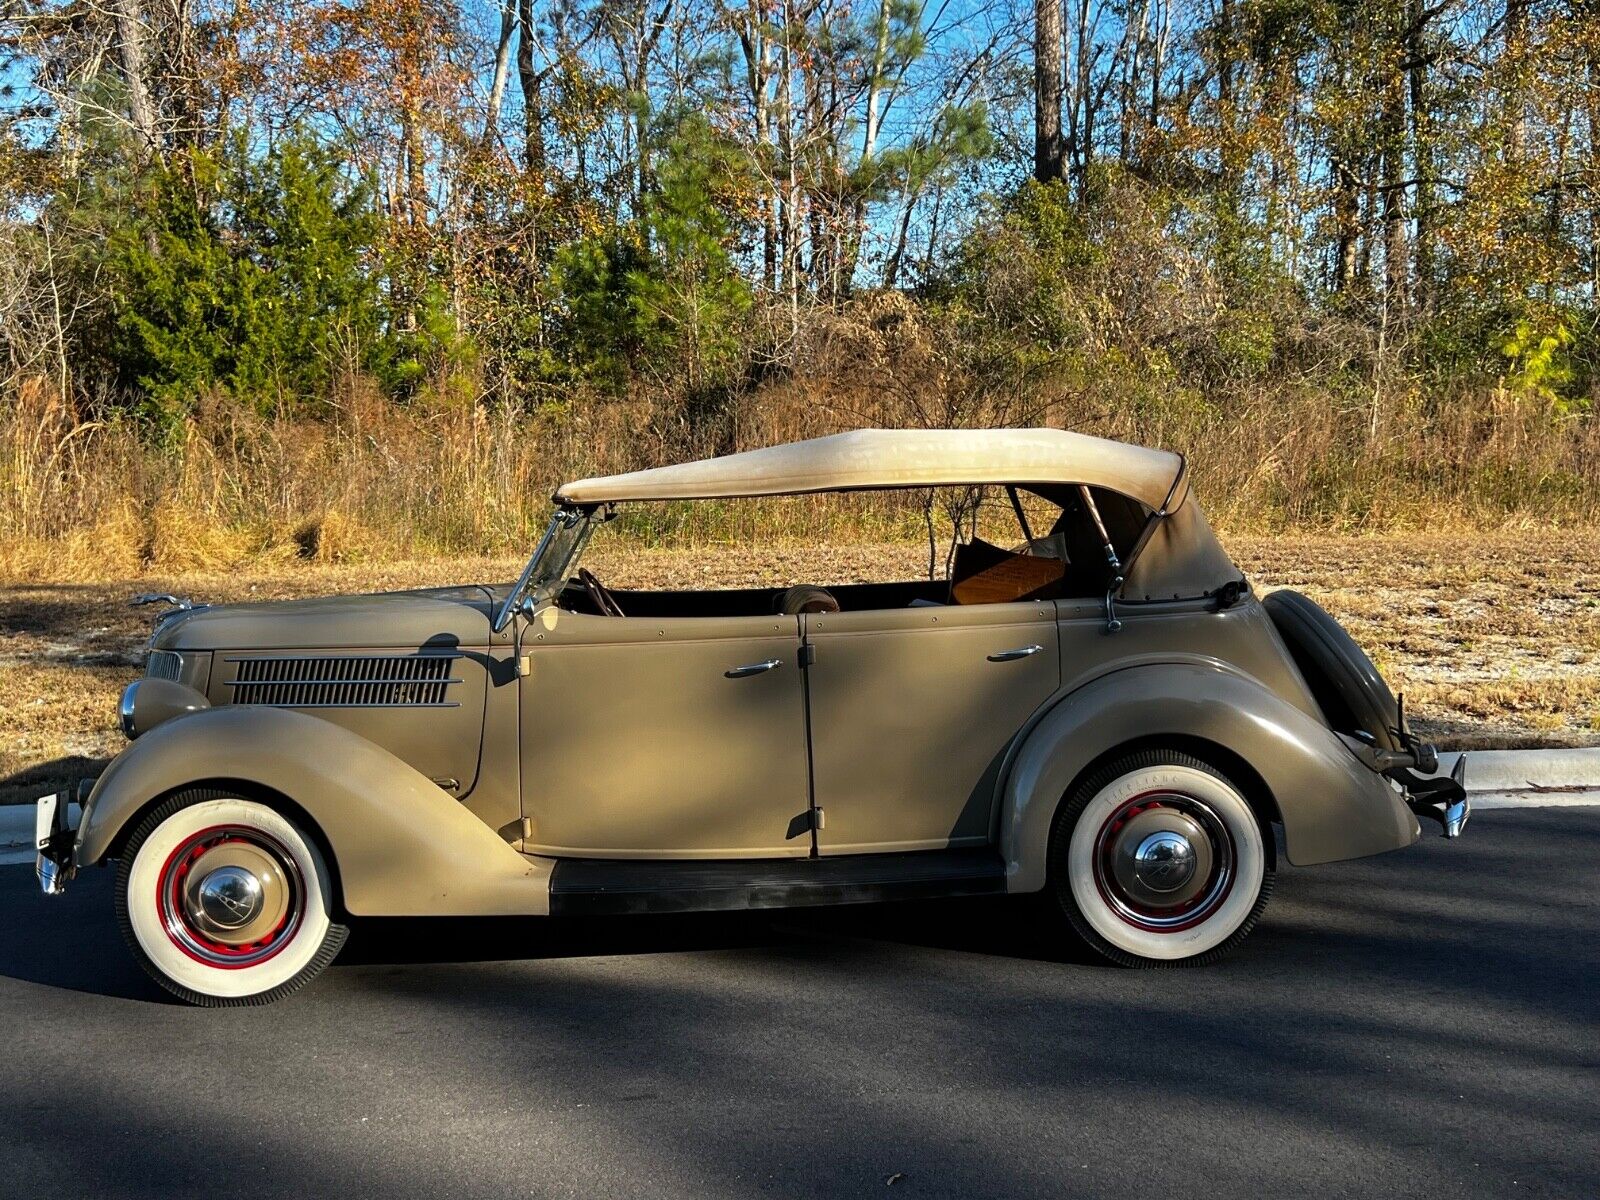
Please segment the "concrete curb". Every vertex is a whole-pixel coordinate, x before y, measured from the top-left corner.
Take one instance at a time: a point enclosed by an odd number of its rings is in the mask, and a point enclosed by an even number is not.
[[[1469,791],[1509,792],[1547,788],[1569,791],[1600,787],[1600,748],[1561,748],[1534,750],[1491,750],[1467,752],[1467,783]],[[1458,757],[1458,753],[1441,753],[1439,773],[1448,775]]]
[[[32,804],[0,806],[0,866],[34,861],[36,850],[34,843],[34,830],[36,807]],[[70,824],[75,828],[81,816],[80,807],[75,803],[70,805],[68,811]]]

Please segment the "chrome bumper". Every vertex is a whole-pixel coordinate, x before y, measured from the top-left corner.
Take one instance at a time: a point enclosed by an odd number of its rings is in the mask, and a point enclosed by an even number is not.
[[[69,824],[69,805],[65,796],[53,794],[36,800],[35,842],[36,848],[36,875],[43,893],[50,896],[62,895],[76,871],[75,856],[76,831]]]
[[[1458,838],[1471,816],[1471,804],[1465,785],[1467,755],[1463,753],[1458,758],[1449,777],[1420,776],[1404,768],[1387,772],[1405,788],[1407,806],[1416,814],[1439,822],[1446,838]]]

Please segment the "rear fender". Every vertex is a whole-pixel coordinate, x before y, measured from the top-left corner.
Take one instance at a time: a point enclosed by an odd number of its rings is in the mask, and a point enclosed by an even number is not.
[[[333,856],[345,908],[352,914],[394,916],[543,915],[548,913],[549,864],[524,856],[439,787],[384,749],[347,730],[299,711],[255,706],[222,706],[175,718],[144,734],[113,760],[87,799],[76,842],[76,862],[83,867],[102,860],[143,811],[167,794],[201,782],[237,786],[246,794],[269,792],[285,796],[314,822]]]
[[[1009,772],[1000,807],[999,843],[1008,865],[1008,891],[1037,891],[1045,885],[1048,843],[1055,810],[1088,767],[1122,746],[1158,744],[1164,736],[1187,748],[1199,741],[1217,746],[1245,761],[1266,785],[1283,825],[1287,857],[1294,865],[1307,865],[1369,855],[1408,846],[1420,833],[1416,820],[1385,780],[1358,760],[1328,727],[1258,682],[1212,659],[1131,666],[1099,677],[1062,697],[1027,733]]]

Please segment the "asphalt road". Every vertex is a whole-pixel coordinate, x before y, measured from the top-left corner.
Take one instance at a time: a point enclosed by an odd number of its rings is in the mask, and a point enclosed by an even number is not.
[[[1429,836],[1411,852],[1284,874],[1266,920],[1233,958],[1199,971],[1126,972],[1094,965],[1055,944],[1027,902],[966,902],[766,917],[699,917],[607,922],[384,923],[359,927],[344,958],[308,991],[270,1009],[197,1011],[166,1002],[130,961],[112,923],[110,871],[91,871],[60,901],[38,897],[28,868],[0,868],[0,1197],[238,1195],[313,1197],[512,1196],[636,1197],[849,1196],[1574,1196],[1600,1195],[1600,809],[1483,812],[1454,845]]]

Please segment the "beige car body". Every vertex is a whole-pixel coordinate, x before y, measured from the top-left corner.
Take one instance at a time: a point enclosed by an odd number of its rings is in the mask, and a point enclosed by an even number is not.
[[[332,863],[340,904],[353,915],[541,915],[551,913],[563,862],[742,864],[754,881],[773,860],[839,860],[875,880],[873,864],[913,862],[919,852],[972,851],[1002,865],[982,887],[930,887],[928,894],[1043,889],[1051,818],[1076,781],[1111,754],[1155,743],[1191,750],[1229,769],[1263,819],[1280,825],[1291,863],[1320,863],[1401,848],[1419,836],[1418,821],[1360,744],[1331,730],[1272,622],[1206,526],[1177,456],[1054,431],[870,431],[563,487],[555,499],[564,521],[587,524],[618,503],[853,489],[990,483],[1123,496],[1145,514],[1113,595],[986,604],[848,605],[840,612],[604,616],[578,609],[565,582],[575,557],[544,593],[519,584],[181,611],[158,624],[150,667],[123,716],[136,735],[88,795],[72,855],[78,868],[114,858],[141,814],[177,790],[202,783],[272,802],[305,823]],[[873,888],[803,893],[744,888],[741,905],[875,898]],[[660,596],[618,592],[622,605],[664,606]]]

